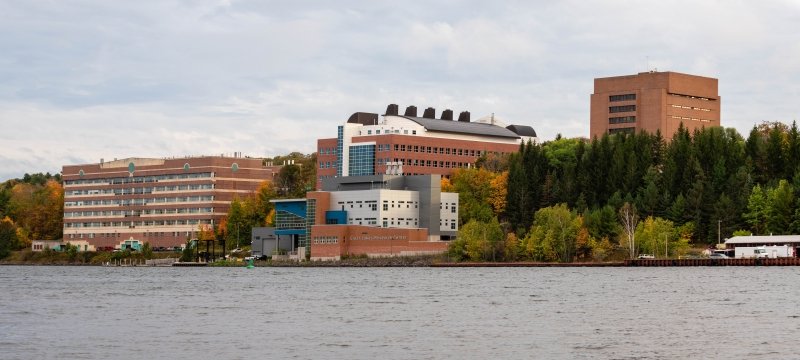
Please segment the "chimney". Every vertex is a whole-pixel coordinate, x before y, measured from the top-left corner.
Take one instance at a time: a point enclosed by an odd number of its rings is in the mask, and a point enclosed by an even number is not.
[[[470,122],[470,112],[466,111],[462,112],[461,112],[458,119],[459,122]]]
[[[452,121],[453,119],[453,111],[449,109],[447,109],[443,111],[441,115],[441,120],[447,120]]]
[[[425,109],[423,114],[423,118],[431,119],[435,119],[435,109],[431,107],[429,107]]]
[[[399,113],[399,108],[397,104],[389,104],[387,107],[385,115],[392,115],[397,116]]]
[[[404,115],[405,116],[417,117],[417,110],[416,106],[411,105],[406,108]]]

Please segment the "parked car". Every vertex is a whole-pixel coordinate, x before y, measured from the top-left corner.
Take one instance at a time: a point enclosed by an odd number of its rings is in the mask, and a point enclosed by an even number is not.
[[[638,259],[653,259],[655,258],[654,255],[648,254],[640,254],[638,257]]]
[[[709,256],[709,258],[714,259],[729,259],[730,257],[724,254],[720,253],[711,253]]]

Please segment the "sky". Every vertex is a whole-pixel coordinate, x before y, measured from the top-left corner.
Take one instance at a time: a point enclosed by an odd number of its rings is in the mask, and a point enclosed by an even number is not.
[[[346,1],[141,0],[137,1],[78,0],[0,0],[0,181],[38,172],[60,173],[62,165],[91,163],[118,158],[234,154],[263,157],[316,151],[316,139],[336,137],[336,127],[357,111],[383,114],[388,103],[441,110],[470,111],[474,120],[493,113],[506,123],[532,126],[544,142],[561,134],[566,137],[589,136],[589,100],[595,77],[627,75],[650,70],[673,71],[718,78],[722,107],[722,124],[745,134],[760,121],[794,122],[800,113],[800,1],[570,1]]]

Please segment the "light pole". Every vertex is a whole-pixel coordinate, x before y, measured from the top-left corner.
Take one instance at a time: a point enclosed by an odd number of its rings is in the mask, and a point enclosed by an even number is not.
[[[721,220],[718,220],[718,244],[717,248],[719,249],[719,245],[721,244]]]

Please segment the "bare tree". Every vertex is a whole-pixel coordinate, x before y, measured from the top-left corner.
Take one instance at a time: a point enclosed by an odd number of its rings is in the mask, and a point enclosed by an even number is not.
[[[639,219],[635,206],[627,202],[626,201],[619,211],[619,216],[623,226],[623,230],[627,238],[629,254],[631,258],[635,258],[636,254],[635,239],[635,232]]]

